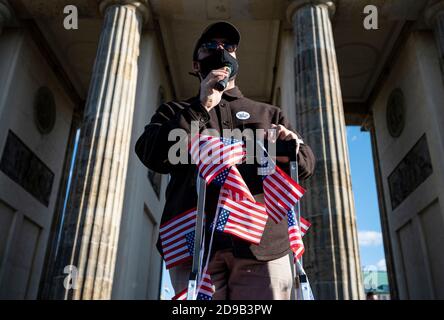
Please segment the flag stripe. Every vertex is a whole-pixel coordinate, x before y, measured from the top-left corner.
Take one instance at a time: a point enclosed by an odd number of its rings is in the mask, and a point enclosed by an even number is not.
[[[170,262],[165,261],[165,265],[166,269],[169,269],[176,266],[186,262],[190,260],[191,260],[192,256],[189,255],[187,256],[184,255],[181,259],[177,259],[173,261],[168,261]]]
[[[230,170],[230,171],[225,182],[224,187],[229,189],[236,194],[237,194],[242,198],[246,198],[253,202],[255,201],[253,196],[250,191],[248,187],[244,181],[240,173],[237,168],[238,167],[233,166]]]
[[[275,223],[277,223],[282,220],[283,216],[284,217],[281,213],[281,211],[276,208],[273,203],[269,198],[264,196],[264,201],[267,211],[268,214],[272,219]]]
[[[224,232],[233,234],[243,239],[248,240],[253,243],[255,244],[259,244],[261,240],[256,237],[250,236],[242,231],[237,230],[236,228],[229,227],[225,229],[224,228]]]
[[[184,289],[173,297],[172,300],[186,300],[187,296],[187,291],[189,290],[185,289]]]
[[[160,226],[159,233],[163,234],[167,232],[168,232],[168,230],[172,228],[178,224],[182,224],[183,222],[184,221],[196,216],[196,209],[192,209],[178,216],[177,216],[165,223]]]
[[[298,184],[280,168],[277,166],[276,165],[276,170],[279,174],[279,176],[283,177],[286,182],[290,184],[293,188],[291,189],[296,189],[295,193],[298,194],[299,198],[301,198],[305,192],[305,189],[303,188]]]
[[[276,191],[274,186],[268,182],[265,184],[264,182],[264,199],[266,194],[267,198],[275,204],[275,208],[279,211],[277,212],[284,212],[281,215],[285,216],[286,212],[292,207],[287,205],[283,207],[284,202],[280,199],[281,194]]]
[[[178,239],[179,239],[187,234],[192,231],[194,231],[195,221],[195,220],[188,223],[187,224],[188,228],[184,230],[178,230],[177,232],[173,232],[170,236],[166,238],[161,236],[161,240],[164,246],[165,245],[166,246],[168,244]]]
[[[186,239],[184,238],[180,240],[167,247],[163,250],[164,256],[167,257],[173,254],[182,250],[183,252],[183,249],[179,249],[186,243]]]
[[[232,214],[231,216],[230,214],[230,220],[227,222],[226,226],[235,226],[249,234],[254,235],[261,237],[264,228],[259,228],[254,225],[248,223]]]
[[[267,212],[272,216],[274,221],[277,223],[283,219],[285,217],[287,210],[274,198],[269,190],[268,185],[267,187],[264,183],[264,199],[266,206]]]
[[[270,197],[272,197],[275,201],[283,206],[288,210],[289,209],[297,202],[297,199],[293,198],[288,194],[284,192],[283,191],[281,187],[282,184],[281,184],[275,180],[272,176],[270,176],[266,178],[266,185],[269,193],[270,192],[271,192]]]
[[[248,221],[252,220],[260,224],[265,224],[267,220],[267,216],[265,212],[265,207],[246,201],[235,202],[230,199],[227,199],[225,206],[228,210],[235,213],[239,216],[244,217]]]
[[[195,223],[196,216],[192,217],[190,217],[188,221],[184,221],[182,225],[176,227],[176,229],[173,229],[166,233],[160,234],[160,238],[166,243],[170,242],[172,238],[177,238],[177,236],[182,234],[184,233],[188,233],[191,228],[192,231],[192,226],[196,224]]]

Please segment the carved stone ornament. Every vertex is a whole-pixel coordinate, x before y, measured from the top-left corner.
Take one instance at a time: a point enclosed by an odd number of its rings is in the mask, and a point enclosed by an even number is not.
[[[389,97],[387,104],[387,111],[386,115],[388,131],[392,137],[396,138],[400,136],[404,128],[405,124],[405,114],[404,97],[403,93],[401,89],[398,88],[393,90]]]
[[[42,87],[37,90],[35,97],[34,104],[34,118],[36,126],[40,133],[45,134],[50,133],[53,129],[55,124],[56,118],[56,105],[54,96],[51,90],[47,87]]]

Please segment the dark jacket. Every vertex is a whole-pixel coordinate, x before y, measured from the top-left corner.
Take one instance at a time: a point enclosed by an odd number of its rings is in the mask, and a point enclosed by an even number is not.
[[[281,124],[291,130],[291,126],[279,108],[268,104],[254,101],[244,97],[239,89],[236,87],[224,92],[220,103],[209,112],[201,105],[198,96],[182,102],[170,102],[162,104],[157,110],[144,132],[136,143],[135,150],[139,158],[148,168],[163,174],[170,174],[171,178],[166,191],[166,202],[162,216],[161,225],[177,215],[195,207],[197,203],[196,181],[197,173],[196,166],[192,164],[184,164],[172,165],[168,160],[168,152],[170,147],[177,142],[168,140],[168,134],[172,129],[181,128],[190,133],[190,121],[199,121],[201,130],[205,128],[218,130],[221,134],[222,129],[270,129],[272,124]],[[264,261],[280,258],[290,252],[286,219],[277,224],[268,219],[260,245],[253,245],[236,237],[224,233],[216,232],[213,245],[213,254],[217,249],[232,248],[235,257],[254,258]],[[310,147],[302,144],[298,155],[299,173],[300,182],[313,175],[315,159]],[[249,164],[240,164],[238,168],[253,195],[263,193],[261,179],[257,174],[257,165]],[[207,188],[205,211],[209,222],[213,220],[220,188],[210,184]],[[240,111],[247,111],[250,115],[249,120],[238,120],[235,114]],[[278,165],[289,173],[288,165]],[[160,240],[156,244],[161,254]]]

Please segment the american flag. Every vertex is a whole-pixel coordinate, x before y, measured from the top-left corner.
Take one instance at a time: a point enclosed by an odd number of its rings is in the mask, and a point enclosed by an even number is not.
[[[222,187],[221,192],[223,189],[231,191],[231,198],[238,200],[243,199],[247,199],[252,202],[256,202],[248,187],[242,177],[236,166],[233,166],[224,170],[214,179],[214,183]]]
[[[288,221],[288,232],[289,236],[290,246],[294,254],[294,259],[298,260],[303,254],[305,249],[304,246],[302,239],[302,233],[301,233],[296,220],[295,213],[293,209],[292,209],[287,212]]]
[[[255,244],[259,244],[268,218],[264,205],[258,202],[253,202],[247,199],[238,200],[238,201],[233,200],[229,190],[222,189],[220,194],[218,208],[219,212],[216,227],[217,230],[231,234]]]
[[[264,197],[265,204],[268,215],[277,223],[282,220],[300,199],[306,191],[281,169],[276,165],[273,174],[266,175],[263,181]]]
[[[242,141],[232,138],[216,137],[204,135],[197,135],[191,140],[190,151],[191,157],[198,167],[199,174],[205,179],[207,183],[213,182],[217,185],[222,186],[226,189],[232,190],[234,198],[246,198],[255,203],[254,198],[236,166],[236,164],[242,163],[246,152],[245,145]]]
[[[300,216],[300,232],[298,232],[299,228],[297,227],[296,216],[293,209],[288,212],[288,229],[290,244],[291,249],[292,247],[294,262],[296,263],[302,256],[305,250],[302,239],[308,230],[311,225],[311,223],[307,220]]]
[[[171,299],[173,300],[187,300],[187,290],[188,292],[187,288],[183,290],[177,294]]]
[[[206,269],[204,269],[199,287],[198,288],[197,300],[212,300],[213,295],[215,291],[211,279],[210,275],[208,274]]]
[[[204,135],[197,135],[191,139],[190,153],[194,162],[198,166],[198,170],[201,176],[209,183],[214,179],[222,172],[237,164],[242,163],[245,156],[245,148],[243,142],[232,138],[215,137]]]
[[[167,270],[168,269],[191,259],[193,254],[194,246],[194,239],[197,210],[194,208],[176,217],[161,225],[159,231],[162,249]]]
[[[211,278],[207,271],[207,268],[205,268],[202,274],[201,278],[200,283],[197,290],[197,295],[196,300],[212,300],[213,295],[215,291]],[[188,290],[187,288],[181,291],[172,298],[172,300],[187,300],[187,296]]]

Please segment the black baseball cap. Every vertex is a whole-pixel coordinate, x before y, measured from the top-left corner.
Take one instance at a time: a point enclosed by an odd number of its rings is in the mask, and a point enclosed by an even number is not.
[[[240,41],[240,34],[237,28],[233,25],[229,23],[224,21],[220,21],[212,24],[208,26],[203,32],[196,44],[193,53],[193,61],[197,61],[197,54],[198,50],[202,44],[208,41],[213,38],[218,37],[222,37],[227,39],[230,43],[238,45]]]

